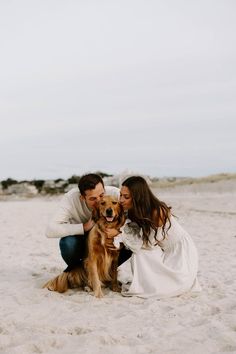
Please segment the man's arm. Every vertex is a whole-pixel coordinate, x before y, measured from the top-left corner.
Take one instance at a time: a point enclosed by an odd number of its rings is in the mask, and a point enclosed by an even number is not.
[[[63,223],[57,222],[54,220],[48,224],[48,225],[45,233],[48,238],[59,238],[71,235],[83,235],[84,233],[84,231],[83,224],[77,224]]]
[[[75,201],[71,202],[73,197],[74,196],[65,194],[61,201],[56,213],[48,224],[45,232],[47,237],[52,238],[59,238],[71,235],[84,235],[84,226],[80,219],[79,210],[81,206],[77,202],[77,208],[75,208]],[[78,224],[71,221],[75,219],[72,217],[73,213],[77,215]]]
[[[71,235],[83,235],[85,232],[90,230],[95,223],[90,219],[90,215],[87,215],[88,219],[87,223],[71,223],[72,216],[73,212],[77,214],[78,220],[80,219],[80,215],[78,215],[79,210],[81,206],[77,195],[75,198],[75,194],[65,194],[60,204],[56,213],[52,219],[49,223],[46,229],[46,236],[50,238],[59,238]],[[119,198],[120,191],[117,187],[109,186],[105,188],[106,194],[113,195]],[[85,213],[84,212],[81,208],[81,213]],[[76,210],[74,209],[76,203]]]

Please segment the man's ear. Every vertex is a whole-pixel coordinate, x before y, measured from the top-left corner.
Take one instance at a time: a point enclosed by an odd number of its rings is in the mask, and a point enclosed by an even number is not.
[[[81,196],[79,197],[81,201],[84,201],[85,199],[83,195],[79,195]]]

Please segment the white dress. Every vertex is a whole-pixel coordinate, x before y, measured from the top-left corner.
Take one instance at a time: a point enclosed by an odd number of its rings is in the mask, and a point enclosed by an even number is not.
[[[168,231],[166,238],[163,240],[162,232],[161,228],[158,229],[157,238],[160,242],[157,246],[154,237],[154,231],[150,234],[151,246],[144,246],[139,230],[132,228],[132,224],[127,223],[123,228],[121,236],[119,236],[120,241],[128,248],[133,251],[132,257],[118,267],[118,279],[122,285],[122,295],[127,296],[137,296],[145,298],[153,296],[160,298],[175,296],[182,294],[189,291],[199,292],[201,289],[197,279],[198,263],[198,254],[194,243],[189,234],[180,226],[175,217],[171,216],[171,227]]]

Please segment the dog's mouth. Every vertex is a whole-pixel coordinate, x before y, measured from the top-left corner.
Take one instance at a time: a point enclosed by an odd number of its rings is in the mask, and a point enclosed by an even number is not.
[[[105,216],[106,221],[109,222],[113,222],[114,221],[114,217],[112,216]]]

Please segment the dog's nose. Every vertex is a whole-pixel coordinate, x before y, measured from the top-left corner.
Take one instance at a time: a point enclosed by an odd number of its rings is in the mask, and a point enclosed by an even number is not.
[[[107,210],[106,208],[106,215],[108,216],[112,216],[113,213],[112,208],[108,208]]]

